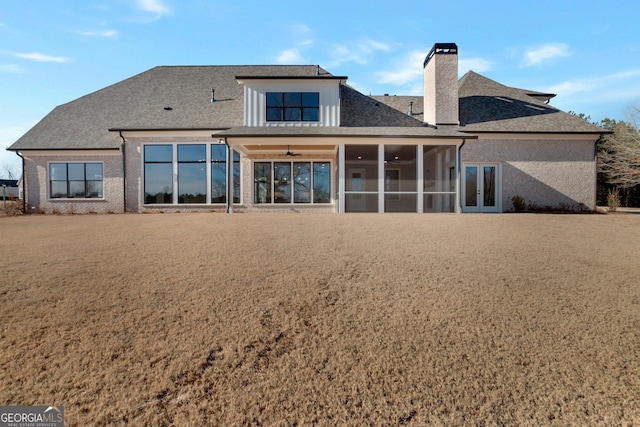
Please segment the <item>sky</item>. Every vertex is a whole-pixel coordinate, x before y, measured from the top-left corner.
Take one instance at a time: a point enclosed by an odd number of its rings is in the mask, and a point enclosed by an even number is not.
[[[317,3],[283,0],[3,0],[0,4],[0,177],[6,177],[7,168],[19,176],[21,160],[6,149],[55,107],[159,65],[231,65],[302,64],[320,65],[333,74],[349,76],[347,83],[366,94],[422,95],[422,62],[435,42],[454,42],[458,45],[460,77],[469,69],[508,86],[558,94],[550,103],[560,109],[588,115],[594,122],[605,118],[624,119],[631,106],[640,106],[640,33],[637,24],[640,13],[639,0],[612,0],[598,3],[573,0],[463,0],[393,0],[325,0]]]

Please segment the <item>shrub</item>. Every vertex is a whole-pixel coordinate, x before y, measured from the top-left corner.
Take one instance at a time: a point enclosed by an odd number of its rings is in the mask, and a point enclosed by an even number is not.
[[[526,202],[524,198],[518,195],[516,195],[511,198],[514,210],[517,212],[523,212],[525,211],[527,207]]]
[[[22,215],[23,213],[22,204],[19,202],[15,202],[11,201],[13,202],[7,202],[6,205],[5,214],[8,216],[13,216]]]
[[[615,190],[609,190],[607,196],[607,202],[608,210],[611,212],[615,212],[620,205],[619,191],[617,189]]]

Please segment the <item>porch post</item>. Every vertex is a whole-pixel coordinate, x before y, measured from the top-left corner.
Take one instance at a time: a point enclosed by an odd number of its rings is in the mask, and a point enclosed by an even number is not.
[[[227,183],[226,188],[226,213],[233,213],[233,153],[231,148],[228,143],[226,138],[223,139],[227,149],[226,152],[227,156],[226,161],[226,179]]]
[[[424,147],[422,144],[418,144],[417,147],[417,184],[417,213],[424,213],[424,158]]]
[[[457,182],[456,185],[456,213],[462,213],[461,200],[462,176],[462,169],[461,150],[467,140],[463,139],[461,145],[457,146],[456,153]]]
[[[385,156],[384,148],[384,144],[379,144],[378,147],[378,213],[384,213],[385,201],[384,187],[385,181],[385,161],[384,154]]]
[[[338,213],[345,213],[345,154],[345,143],[338,144]]]

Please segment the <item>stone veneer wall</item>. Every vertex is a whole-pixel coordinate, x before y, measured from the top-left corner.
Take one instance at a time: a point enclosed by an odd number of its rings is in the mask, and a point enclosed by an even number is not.
[[[89,155],[30,155],[25,152],[26,186],[26,202],[32,212],[57,213],[120,213],[124,211],[123,176],[122,160],[120,151],[110,151],[106,152],[99,152]],[[103,162],[103,199],[49,199],[49,189],[48,162]]]
[[[485,139],[481,137],[477,140],[468,140],[461,150],[462,162],[500,162],[502,175],[502,203],[503,211],[509,211],[513,209],[511,198],[517,195],[523,197],[527,203],[541,207],[562,207],[574,209],[596,209],[596,170],[594,149],[595,139],[582,139],[578,140],[569,138],[553,140],[519,139]]]

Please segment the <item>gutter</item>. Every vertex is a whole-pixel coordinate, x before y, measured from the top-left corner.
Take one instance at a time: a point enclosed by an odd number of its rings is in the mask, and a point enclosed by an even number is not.
[[[127,187],[126,164],[126,155],[125,146],[126,140],[123,135],[121,130],[119,133],[119,135],[122,141],[121,147],[122,151],[122,156],[123,178],[123,212],[127,212],[127,198],[126,191]]]

